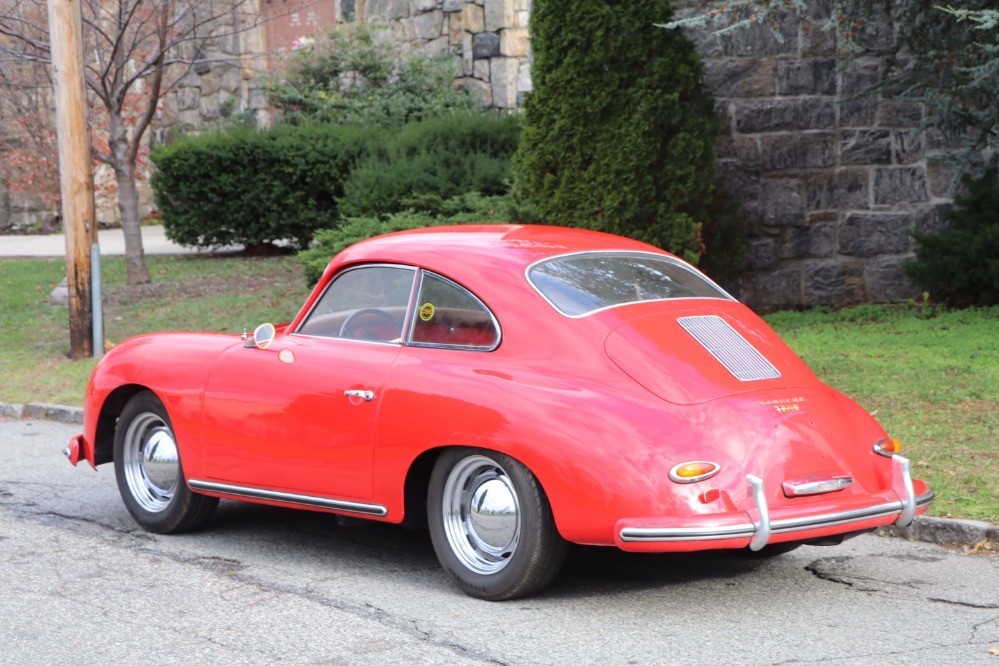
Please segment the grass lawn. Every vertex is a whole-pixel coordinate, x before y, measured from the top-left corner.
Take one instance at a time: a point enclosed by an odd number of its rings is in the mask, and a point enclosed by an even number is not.
[[[932,307],[911,305],[907,306],[861,306],[841,311],[779,312],[765,318],[822,379],[847,394],[876,416],[891,436],[903,442],[903,454],[912,460],[914,476],[924,479],[937,494],[929,513],[940,516],[971,518],[999,524],[999,307],[974,310],[940,311]]]
[[[779,312],[766,319],[818,375],[874,413],[891,435],[901,441],[918,477],[925,479],[938,495],[930,510],[933,515],[973,518],[999,524],[999,308],[947,312],[920,306],[862,306],[842,311]],[[266,321],[289,321],[308,293],[299,264],[291,257],[261,259],[184,257],[147,257],[154,285],[126,287],[122,259],[104,258],[106,336],[113,344],[138,333],[161,330],[200,330],[239,333]],[[64,260],[0,260],[0,402],[47,402],[80,406],[93,361],[68,361],[67,307],[47,304],[48,294],[64,274]]]
[[[308,293],[300,265],[291,257],[259,259],[171,256],[146,258],[154,283],[135,287],[126,286],[124,259],[116,257],[102,258],[105,302],[105,338],[113,343],[146,331],[189,330],[240,333],[266,321],[283,322],[292,319]],[[0,260],[0,402],[45,402],[81,406],[87,381],[96,360],[74,361],[68,360],[68,308],[48,304],[48,295],[65,274],[65,260]]]

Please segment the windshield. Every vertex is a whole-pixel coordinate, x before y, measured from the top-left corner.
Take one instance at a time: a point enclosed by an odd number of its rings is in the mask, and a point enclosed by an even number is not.
[[[731,300],[730,296],[697,271],[679,261],[666,256],[633,252],[595,252],[568,255],[547,260],[534,265],[528,271],[528,280],[562,314],[573,317],[584,315],[600,309],[635,302],[685,298],[717,298]]]

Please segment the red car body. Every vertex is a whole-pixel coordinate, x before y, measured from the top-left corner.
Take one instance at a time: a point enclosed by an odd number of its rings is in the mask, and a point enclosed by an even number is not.
[[[86,392],[84,433],[72,441],[68,456],[95,466],[113,460],[116,423],[129,399],[142,390],[153,392],[168,413],[187,487],[198,494],[322,510],[392,523],[423,521],[428,479],[436,457],[451,446],[505,454],[531,471],[547,497],[558,534],[565,541],[640,551],[765,548],[784,543],[823,543],[892,523],[906,523],[925,509],[933,495],[922,482],[911,479],[906,460],[894,454],[892,441],[874,418],[847,397],[821,382],[760,318],[687,265],[682,267],[717,290],[717,296],[641,299],[577,314],[559,312],[530,269],[558,257],[653,256],[683,263],[657,248],[607,234],[542,226],[473,226],[396,233],[358,243],[336,256],[295,318],[280,328],[267,349],[245,345],[238,336],[192,333],[151,334],[127,340],[110,351],[96,367]],[[499,328],[497,339],[419,347],[401,339],[372,341],[306,334],[302,326],[331,282],[346,271],[362,266],[402,266],[436,274],[468,290],[489,310]],[[718,356],[726,352],[695,329],[703,322],[763,359],[763,376],[741,378]],[[433,313],[434,307],[411,301],[408,322]],[[694,461],[693,479],[678,477],[677,465]]]

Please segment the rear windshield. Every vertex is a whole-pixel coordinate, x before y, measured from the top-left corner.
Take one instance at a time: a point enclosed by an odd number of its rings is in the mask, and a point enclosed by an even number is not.
[[[561,313],[568,316],[581,316],[600,309],[628,303],[681,298],[717,298],[731,300],[730,296],[694,269],[674,259],[660,255],[623,252],[595,252],[562,256],[536,263],[528,271],[528,278],[534,287]]]

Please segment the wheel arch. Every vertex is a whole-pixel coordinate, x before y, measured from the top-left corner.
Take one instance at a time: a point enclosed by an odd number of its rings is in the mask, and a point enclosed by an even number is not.
[[[404,484],[404,509],[402,526],[412,529],[425,529],[428,525],[426,505],[430,478],[434,467],[438,458],[443,451],[453,448],[461,448],[457,445],[445,445],[426,450],[414,459],[408,468]]]
[[[97,421],[94,444],[94,464],[97,465],[112,462],[114,458],[114,440],[117,423],[123,409],[130,399],[137,394],[144,391],[152,391],[148,387],[138,384],[126,384],[116,388],[107,396],[102,405]]]
[[[522,465],[533,475],[548,499],[549,494],[541,478],[534,469],[519,457],[499,447],[485,447],[480,445],[460,444],[447,444],[425,450],[410,463],[404,483],[404,510],[402,526],[413,529],[423,529],[428,526],[427,511],[427,496],[431,475],[437,460],[444,452],[455,449],[467,449],[475,451],[486,451],[506,455]]]

